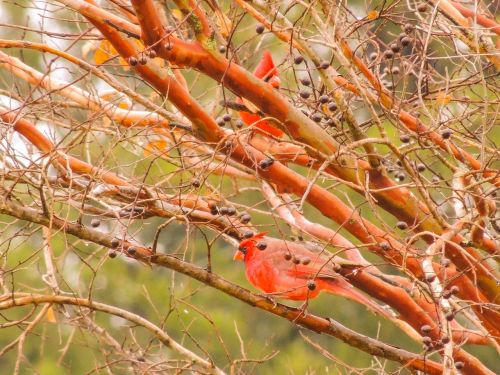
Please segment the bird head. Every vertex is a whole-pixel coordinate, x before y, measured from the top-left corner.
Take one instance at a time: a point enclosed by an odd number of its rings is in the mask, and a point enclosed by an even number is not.
[[[263,238],[267,235],[267,232],[261,232],[247,239],[242,240],[239,245],[238,249],[235,253],[233,257],[234,260],[238,260],[243,261],[245,260],[245,256],[246,254],[250,254],[256,249],[256,245],[259,240]]]

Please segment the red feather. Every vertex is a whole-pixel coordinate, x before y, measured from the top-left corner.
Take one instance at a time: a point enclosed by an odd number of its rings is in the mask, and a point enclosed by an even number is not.
[[[270,52],[265,50],[262,58],[255,68],[254,75],[259,78],[263,79],[274,88],[278,88],[280,84],[280,81],[276,67],[272,59]],[[243,111],[239,113],[242,120],[246,125],[250,126],[255,124],[255,127],[263,131],[264,134],[268,133],[278,138],[284,135],[284,131],[272,126],[267,120],[261,120],[260,116],[256,114]],[[236,100],[241,104],[244,104],[241,98],[237,98],[240,100]]]

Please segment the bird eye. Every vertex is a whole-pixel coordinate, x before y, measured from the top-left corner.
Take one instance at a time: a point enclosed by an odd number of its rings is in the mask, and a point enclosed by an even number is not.
[[[244,255],[247,251],[247,247],[245,246],[241,247],[239,249]]]

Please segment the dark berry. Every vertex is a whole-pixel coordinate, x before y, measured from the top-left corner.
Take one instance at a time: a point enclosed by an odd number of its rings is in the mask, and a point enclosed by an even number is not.
[[[227,215],[228,213],[228,209],[229,211],[228,207],[221,207],[219,211],[220,214],[223,215]]]
[[[224,114],[222,118],[225,122],[229,122],[231,119],[231,115],[229,114]]]
[[[394,67],[391,69],[391,73],[395,75],[399,75],[400,71],[399,67]]]
[[[113,238],[111,242],[111,247],[113,248],[117,248],[119,246],[120,242],[118,239],[114,238]]]
[[[244,234],[244,238],[248,239],[249,238],[253,237],[254,235],[255,234],[251,231],[246,231]]]
[[[387,59],[392,59],[394,57],[394,53],[390,50],[386,50],[384,53],[384,57]]]
[[[318,99],[321,104],[326,104],[329,100],[329,99],[328,95],[323,95],[318,98],[320,99]]]
[[[262,24],[258,25],[257,26],[255,30],[257,34],[261,34],[263,33],[265,29],[264,25],[260,25]]]
[[[333,102],[328,103],[328,107],[329,111],[333,112],[337,110],[337,108],[338,108],[336,103],[332,101]]]
[[[316,285],[314,281],[313,280],[309,280],[307,283],[307,286],[310,291],[314,291],[316,289]]]
[[[420,329],[422,333],[427,334],[431,332],[432,330],[431,326],[429,325],[422,325]]]
[[[116,258],[117,254],[115,251],[109,251],[108,254],[109,257],[113,259],[114,258]]]
[[[152,60],[153,59],[157,56],[157,54],[155,50],[150,50],[149,52],[149,56]]]
[[[260,161],[259,166],[262,169],[266,169],[271,166],[274,162],[275,161],[271,158],[267,158]]]
[[[401,142],[406,143],[410,142],[411,139],[409,135],[405,134],[402,134],[400,137]]]
[[[100,224],[100,220],[96,219],[92,219],[91,222],[91,226],[94,227],[94,228],[99,226]]]
[[[441,135],[443,139],[449,139],[451,137],[452,133],[453,132],[449,129],[445,129],[441,131]]]
[[[374,52],[373,52],[369,55],[369,59],[372,61],[376,60],[378,56],[378,53]]]
[[[219,52],[222,54],[224,54],[226,51],[226,47],[224,46],[220,46],[219,48]]]
[[[145,65],[147,64],[147,60],[146,55],[145,57],[144,55],[140,57],[139,62],[141,65]]]
[[[436,278],[437,277],[433,274],[428,274],[430,275],[427,275],[425,279],[426,279],[427,282],[432,283]]]
[[[450,338],[447,336],[445,336],[441,338],[441,342],[442,344],[446,344],[450,342]]]
[[[390,47],[392,51],[392,52],[396,53],[400,52],[400,48],[397,43],[392,43],[390,46]]]
[[[216,122],[218,125],[222,127],[225,126],[225,122],[223,118],[221,117],[217,119]]]
[[[460,370],[464,368],[464,362],[458,361],[456,362],[455,363],[455,368],[458,370]]]
[[[404,29],[405,33],[409,34],[410,33],[414,30],[414,26],[413,25],[408,23],[404,25]]]
[[[426,12],[428,9],[428,7],[426,3],[421,3],[417,6],[417,10],[422,13]]]
[[[406,222],[402,221],[398,221],[396,224],[397,228],[401,230],[404,230],[408,228],[408,224]]]
[[[426,170],[426,166],[424,164],[420,163],[416,166],[418,172],[422,172]]]
[[[442,266],[444,267],[448,267],[451,263],[450,259],[446,258],[442,258],[441,263]]]
[[[450,288],[450,292],[454,295],[458,294],[459,290],[458,286],[455,285]]]
[[[311,94],[310,92],[305,90],[301,90],[299,93],[299,94],[303,99],[307,99],[309,98]]]
[[[312,83],[311,82],[309,78],[305,77],[305,78],[300,79],[300,81],[303,85],[308,86]]]
[[[234,216],[236,213],[236,209],[233,207],[229,207],[227,210],[227,215],[230,216]]]
[[[244,125],[243,121],[239,119],[237,121],[236,119],[235,126],[238,128],[242,128]]]
[[[267,248],[267,244],[268,243],[264,242],[261,241],[257,243],[256,246],[260,251],[261,249],[261,251],[266,249]]]
[[[288,261],[290,261],[292,259],[292,255],[289,253],[285,253],[284,255],[284,259]]]
[[[383,251],[387,251],[391,248],[390,247],[389,243],[383,242],[385,243],[381,243],[380,246]]]
[[[304,257],[302,260],[302,264],[305,265],[306,265],[310,264],[311,260],[309,257]]]
[[[330,62],[325,60],[320,63],[320,68],[324,70],[328,69],[330,66]]]
[[[445,317],[447,321],[452,321],[454,318],[455,314],[453,312],[450,312],[446,313]]]
[[[300,264],[300,259],[296,257],[293,257],[292,262],[295,264]]]
[[[405,173],[401,172],[399,172],[396,176],[397,180],[400,181],[404,181],[406,177]]]
[[[314,113],[311,117],[311,119],[315,122],[319,122],[321,121],[323,116],[319,113]]]
[[[134,247],[129,247],[127,250],[127,251],[130,255],[134,255],[137,251],[138,250]]]
[[[199,180],[195,178],[193,180],[192,178],[191,185],[196,188],[197,188],[201,186],[201,184],[200,180]]]
[[[422,340],[424,344],[429,346],[432,342],[432,339],[430,337],[426,336],[425,336],[421,338],[423,339]]]
[[[241,222],[244,224],[246,224],[250,222],[251,220],[251,216],[247,214],[241,216]]]
[[[407,37],[405,37],[401,39],[401,45],[405,47],[411,44],[411,38]]]
[[[132,56],[133,57],[129,57],[128,60],[129,64],[132,66],[136,66],[138,62],[136,58]]]
[[[301,64],[304,60],[304,58],[303,57],[299,55],[300,56],[296,56],[294,59],[294,63],[298,65],[299,64]]]

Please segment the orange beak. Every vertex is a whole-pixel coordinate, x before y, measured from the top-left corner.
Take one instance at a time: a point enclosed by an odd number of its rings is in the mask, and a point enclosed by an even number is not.
[[[273,88],[279,88],[281,83],[281,81],[279,77],[275,75],[276,76],[271,77],[268,82]]]
[[[244,261],[244,255],[241,251],[237,250],[234,255],[233,258],[233,260]]]

